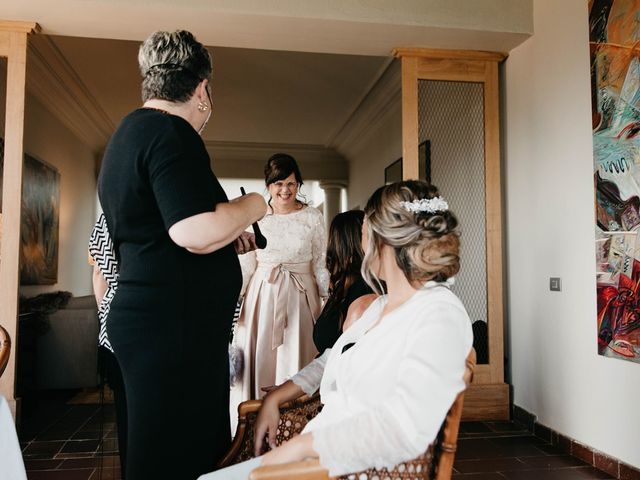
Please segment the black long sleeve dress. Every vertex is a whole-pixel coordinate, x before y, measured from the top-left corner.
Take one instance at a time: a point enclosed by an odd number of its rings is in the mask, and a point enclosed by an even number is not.
[[[131,113],[122,122],[111,139],[105,153],[98,183],[100,200],[113,241],[120,269],[119,285],[109,312],[108,334],[123,373],[128,407],[129,440],[126,473],[128,480],[172,478],[190,480],[214,469],[218,461],[230,446],[228,342],[234,309],[241,286],[241,270],[232,244],[206,256],[193,254],[175,244],[168,235],[168,229],[178,221],[197,214],[215,210],[216,204],[229,201],[211,169],[209,157],[201,138],[185,119],[157,110],[141,108]]]

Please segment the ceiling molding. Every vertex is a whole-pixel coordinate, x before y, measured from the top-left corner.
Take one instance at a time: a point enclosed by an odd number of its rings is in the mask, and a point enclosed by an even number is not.
[[[205,145],[212,159],[212,166],[217,177],[224,178],[264,178],[264,166],[268,158],[275,153],[281,152],[291,154],[299,164],[303,178],[310,180],[341,182],[347,182],[349,169],[347,160],[333,149],[318,145],[274,143],[230,142],[220,141],[205,141]]]
[[[416,57],[428,59],[452,59],[467,60],[490,61],[500,62],[507,59],[508,53],[465,50],[440,49],[424,48],[395,48],[392,53],[395,57]]]
[[[390,64],[394,61],[394,57],[387,57],[371,80],[363,90],[362,94],[354,101],[352,106],[347,115],[344,116],[343,121],[339,123],[337,128],[332,132],[325,144],[329,146],[333,144],[340,133],[354,116],[365,100],[369,95],[389,68]]]
[[[384,119],[388,113],[392,112],[401,99],[401,70],[399,61],[393,61],[388,67],[363,100],[344,126],[336,135],[329,146],[339,152],[353,151],[368,138],[368,132]]]
[[[0,20],[0,31],[9,32],[28,33],[26,34],[38,33],[42,30],[39,24],[34,22],[14,21]]]
[[[81,140],[95,152],[102,150],[116,127],[92,94],[49,36],[42,35],[31,38],[28,45],[27,70],[27,90]]]

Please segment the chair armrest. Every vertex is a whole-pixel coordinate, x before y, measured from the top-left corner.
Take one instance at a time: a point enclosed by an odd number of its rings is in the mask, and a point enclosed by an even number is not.
[[[317,459],[311,459],[298,462],[276,465],[263,466],[255,468],[249,476],[249,480],[329,480],[328,471],[322,467]]]
[[[262,400],[250,400],[241,403],[238,407],[238,426],[230,449],[217,466],[222,468],[254,457],[253,451],[254,441],[254,426],[257,416],[262,404]],[[308,420],[307,413],[319,409],[313,405],[319,405],[319,394],[311,396],[304,395],[283,404],[279,407],[282,421],[284,417],[295,418],[291,426],[287,427],[287,435],[283,437],[282,430],[280,425],[276,437],[277,444],[299,433]],[[304,414],[294,415],[296,411],[304,411]]]

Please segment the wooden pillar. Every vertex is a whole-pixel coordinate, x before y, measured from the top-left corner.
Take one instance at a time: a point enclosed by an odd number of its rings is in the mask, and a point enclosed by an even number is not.
[[[423,80],[479,83],[483,85],[484,121],[485,212],[486,216],[485,232],[486,244],[487,312],[489,363],[477,365],[473,381],[465,395],[463,420],[500,420],[509,418],[509,389],[504,380],[503,325],[503,263],[500,152],[499,129],[499,98],[498,65],[505,57],[503,53],[454,50],[443,50],[412,48],[401,48],[394,51],[394,55],[402,61],[402,123],[403,145],[403,179],[419,178],[418,150],[419,140],[418,82]]]
[[[0,254],[0,322],[12,338],[12,352],[6,369],[0,380],[0,392],[7,400],[15,416],[15,364],[18,329],[18,308],[20,225],[22,181],[26,70],[27,35],[40,29],[36,23],[0,21],[0,56],[7,57],[7,80],[4,141],[4,170],[2,204],[2,220],[3,224]]]

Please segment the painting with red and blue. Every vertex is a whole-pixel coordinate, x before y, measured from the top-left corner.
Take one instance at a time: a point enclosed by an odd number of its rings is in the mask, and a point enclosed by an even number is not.
[[[599,354],[640,363],[640,50],[640,0],[589,0],[589,7],[594,177],[596,218],[596,246],[598,349]]]

